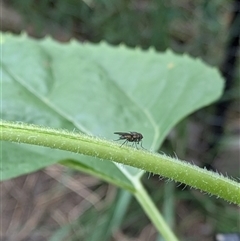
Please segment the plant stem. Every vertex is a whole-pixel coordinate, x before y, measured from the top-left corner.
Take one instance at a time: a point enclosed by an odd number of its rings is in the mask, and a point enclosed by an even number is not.
[[[170,229],[163,217],[162,217],[160,212],[159,212],[147,193],[146,192],[141,183],[139,182],[137,186],[137,190],[134,195],[142,207],[145,211],[145,212],[148,216],[152,222],[158,230],[161,235],[166,239],[164,240],[174,241],[178,241],[177,237],[174,234]]]
[[[235,181],[221,175],[198,167],[189,163],[172,158],[165,155],[161,155],[125,146],[121,147],[116,143],[89,136],[79,133],[79,134],[56,130],[33,125],[13,123],[9,122],[1,121],[0,126],[1,140],[20,143],[24,143],[48,147],[55,149],[59,149],[96,157],[102,159],[110,160],[127,165],[139,168],[152,173],[158,174],[162,176],[204,191],[233,203],[240,205],[240,185]]]

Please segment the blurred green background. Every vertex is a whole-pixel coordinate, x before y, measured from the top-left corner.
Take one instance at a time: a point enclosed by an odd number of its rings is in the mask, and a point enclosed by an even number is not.
[[[143,49],[154,48],[159,51],[164,51],[170,48],[178,53],[186,53],[194,57],[199,57],[209,64],[219,68],[226,80],[226,91],[219,102],[201,110],[184,120],[170,133],[161,150],[170,155],[176,155],[181,159],[194,161],[194,163],[236,178],[240,176],[240,168],[239,137],[240,133],[239,86],[239,47],[236,39],[239,34],[239,18],[239,1],[229,0],[196,0],[164,1],[154,0],[150,1],[84,0],[24,0],[18,1],[8,0],[1,1],[1,30],[18,34],[23,31],[35,38],[41,38],[50,35],[58,41],[66,42],[73,38],[81,41],[88,41],[96,43],[104,40],[113,45],[124,44],[132,48],[139,47]],[[120,191],[114,187],[92,177],[74,172],[56,165],[39,172],[1,183],[1,199],[9,204],[3,214],[3,223],[1,233],[4,237],[18,237],[18,240],[61,240],[60,237],[65,237],[64,240],[88,240],[96,226],[108,220],[114,208],[114,201]],[[171,183],[164,185],[165,181],[149,174],[144,177],[143,181],[159,209],[164,210],[177,235],[184,240],[196,240],[213,241],[215,233],[240,232],[239,210],[235,206],[181,186]],[[148,220],[136,201],[131,199],[129,206],[123,206],[128,209],[124,220],[109,240],[129,240],[133,241],[156,240],[158,235],[155,229]],[[173,201],[170,211],[165,203]],[[168,189],[174,190],[174,195],[168,196]],[[95,237],[90,240],[100,240]]]

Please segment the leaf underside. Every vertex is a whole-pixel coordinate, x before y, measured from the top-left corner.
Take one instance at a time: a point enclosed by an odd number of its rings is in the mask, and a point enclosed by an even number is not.
[[[143,144],[146,149],[157,150],[166,136],[176,123],[191,113],[200,108],[208,105],[220,97],[223,87],[222,78],[216,69],[205,65],[201,60],[191,58],[185,55],[180,56],[168,51],[164,53],[158,53],[152,49],[145,51],[138,49],[130,49],[123,45],[114,47],[102,42],[97,45],[72,41],[66,44],[58,43],[49,38],[41,40],[34,40],[24,35],[18,36],[2,34],[2,56],[1,60],[2,82],[2,100],[1,117],[5,120],[23,122],[57,128],[61,128],[76,132],[80,131],[111,140],[116,139],[114,132],[119,131],[136,131],[143,134]],[[131,189],[131,184],[126,177],[121,176],[119,169],[114,163],[107,161],[101,161],[88,157],[67,152],[22,144],[2,143],[2,174],[2,180],[8,179],[34,171],[63,160],[73,166],[79,164],[79,169],[91,173],[117,185]]]

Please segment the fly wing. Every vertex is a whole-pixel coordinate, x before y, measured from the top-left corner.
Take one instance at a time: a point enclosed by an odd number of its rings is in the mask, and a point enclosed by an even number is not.
[[[129,135],[129,133],[125,132],[114,132],[114,134],[123,135],[121,136]]]
[[[124,132],[114,132],[114,134],[116,134],[120,135],[119,140],[126,139],[128,141],[132,141],[132,134]]]

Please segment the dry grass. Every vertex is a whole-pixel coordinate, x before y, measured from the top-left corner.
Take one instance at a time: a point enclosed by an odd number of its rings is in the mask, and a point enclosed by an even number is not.
[[[61,166],[55,165],[38,172],[3,182],[0,184],[2,209],[1,220],[1,236],[3,241],[10,241],[47,240],[53,231],[66,224],[73,222],[89,209],[93,207],[98,211],[102,209],[104,205],[109,202],[109,197],[111,200],[111,195],[107,195],[109,186],[106,184],[102,185],[101,181],[83,174],[69,175],[65,175],[66,170]]]

